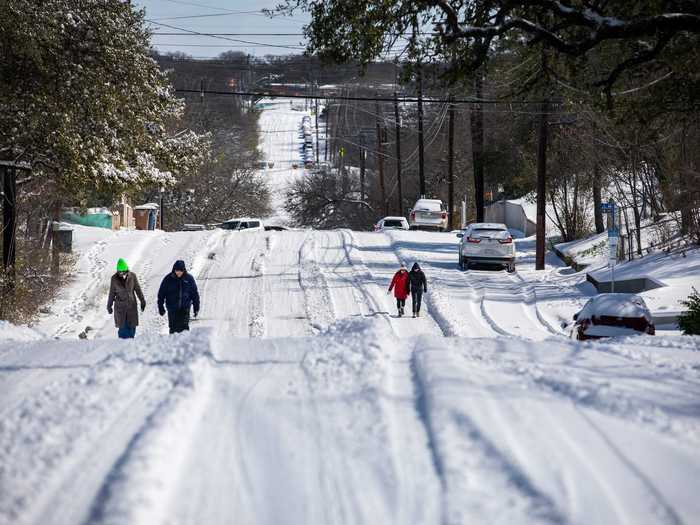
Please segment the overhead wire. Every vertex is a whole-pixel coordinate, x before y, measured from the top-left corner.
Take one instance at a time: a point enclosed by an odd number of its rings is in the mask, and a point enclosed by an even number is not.
[[[213,38],[244,44],[252,44],[266,47],[281,48],[300,50],[306,49],[303,46],[294,46],[278,44],[269,44],[260,42],[235,39],[228,37],[214,36]],[[148,22],[160,26],[187,32],[194,35],[206,36],[199,32],[155,21],[151,19],[144,19]]]

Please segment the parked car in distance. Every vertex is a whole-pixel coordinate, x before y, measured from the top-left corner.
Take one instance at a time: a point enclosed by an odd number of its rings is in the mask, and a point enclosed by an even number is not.
[[[377,222],[374,226],[374,232],[380,232],[390,230],[409,230],[409,225],[407,220],[405,217],[393,216],[389,216],[383,218]]]
[[[651,313],[644,301],[639,295],[628,293],[603,293],[591,298],[578,313],[573,315],[574,323],[571,328],[570,336],[575,339],[580,340],[598,339],[608,337],[646,334],[655,336],[655,328]]]
[[[471,264],[493,264],[502,265],[510,273],[515,272],[515,245],[506,225],[499,223],[475,223],[470,225],[456,236],[460,238],[459,249],[459,265],[462,270],[469,269]]]
[[[264,227],[261,219],[257,218],[236,218],[223,222],[219,227],[225,230],[246,231],[264,231]]]
[[[415,230],[421,228],[433,228],[443,232],[447,227],[447,212],[441,200],[437,199],[419,199],[415,204],[409,213],[409,223],[410,229]]]
[[[287,231],[290,229],[286,227],[279,225],[265,225],[264,228],[265,231]]]
[[[183,224],[181,231],[201,231],[206,230],[206,226],[202,224]]]

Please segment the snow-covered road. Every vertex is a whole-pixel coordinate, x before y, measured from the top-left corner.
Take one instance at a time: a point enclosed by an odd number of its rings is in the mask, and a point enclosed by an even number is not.
[[[575,294],[551,266],[549,279],[541,283],[528,265],[528,241],[523,241],[523,263],[517,277],[500,272],[457,271],[449,234],[290,231],[251,234],[221,231],[190,233],[122,232],[103,238],[98,250],[84,254],[99,272],[88,273],[71,288],[74,299],[84,301],[82,320],[72,318],[68,296],[56,303],[57,314],[47,315],[40,328],[60,338],[0,342],[0,523],[320,523],[693,523],[700,511],[694,488],[700,476],[700,354],[696,338],[651,338],[582,345],[565,339],[537,303],[537,293]],[[128,249],[151,303],[135,341],[118,341],[104,307],[103,284],[111,258]],[[190,334],[169,337],[153,306],[154,291],[177,253],[184,253],[202,288],[203,309]],[[386,289],[399,261],[421,261],[430,278],[425,317],[399,319]],[[76,339],[88,319],[95,327],[93,340]]]
[[[480,270],[460,272],[456,263],[456,238],[449,233],[318,231],[254,232],[103,232],[78,227],[78,274],[32,331],[0,326],[0,524],[385,524],[562,523],[589,524],[698,524],[700,459],[700,340],[690,337],[643,337],[582,344],[566,339],[561,324],[587,297],[579,277],[550,261],[545,272],[535,272],[532,239],[518,240],[518,274]],[[181,257],[198,280],[203,306],[191,333],[170,336],[154,305],[160,280]],[[118,257],[125,257],[140,279],[149,303],[134,341],[120,341],[105,309],[108,278]],[[400,262],[418,261],[427,272],[429,289],[422,318],[399,318],[387,287]],[[87,341],[77,338],[90,325]]]

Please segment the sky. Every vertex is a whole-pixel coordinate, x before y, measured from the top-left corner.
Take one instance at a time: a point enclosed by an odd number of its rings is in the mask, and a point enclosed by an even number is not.
[[[255,56],[294,54],[302,53],[304,47],[303,26],[310,20],[307,14],[299,13],[292,17],[280,17],[271,18],[261,13],[263,8],[274,8],[280,0],[266,0],[259,2],[251,0],[157,0],[134,0],[133,5],[146,10],[146,16],[154,33],[152,39],[153,45],[160,53],[179,51],[197,58],[212,58],[226,51],[238,51]],[[197,35],[192,33],[228,33],[228,35],[210,36]],[[178,33],[165,35],[160,33]]]

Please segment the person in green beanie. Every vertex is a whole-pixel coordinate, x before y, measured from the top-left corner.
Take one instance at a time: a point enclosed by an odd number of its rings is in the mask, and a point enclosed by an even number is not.
[[[136,299],[140,300],[141,312],[145,310],[146,302],[137,278],[135,274],[129,270],[128,266],[125,260],[120,258],[117,263],[117,271],[111,278],[107,306],[107,310],[109,314],[114,313],[115,325],[118,329],[118,337],[123,339],[134,338],[139,319]]]

